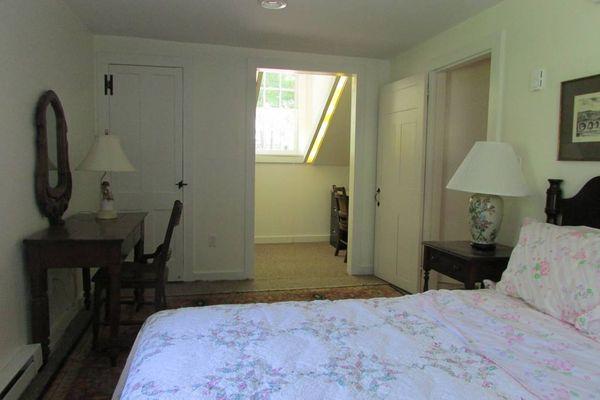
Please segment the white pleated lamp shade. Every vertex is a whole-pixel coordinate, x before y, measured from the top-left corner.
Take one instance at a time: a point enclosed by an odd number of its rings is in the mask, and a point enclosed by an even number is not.
[[[510,144],[502,142],[476,142],[448,183],[447,188],[460,191],[493,195],[519,197],[529,195],[529,190],[521,169],[519,158]]]
[[[120,143],[118,136],[106,134],[97,137],[86,157],[77,168],[79,170],[109,172],[133,172],[135,169],[126,156]]]

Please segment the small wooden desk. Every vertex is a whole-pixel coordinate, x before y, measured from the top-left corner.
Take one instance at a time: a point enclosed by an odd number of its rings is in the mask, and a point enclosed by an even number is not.
[[[121,213],[116,220],[97,220],[94,214],[77,214],[66,219],[63,226],[49,227],[24,239],[26,263],[30,279],[32,341],[41,344],[45,363],[49,357],[49,314],[47,270],[53,268],[83,268],[85,301],[88,308],[90,303],[90,267],[108,268],[110,279],[110,296],[109,300],[111,360],[116,356],[116,348],[120,318],[120,270],[122,260],[134,249],[136,258],[143,254],[144,240],[144,220],[147,213]]]

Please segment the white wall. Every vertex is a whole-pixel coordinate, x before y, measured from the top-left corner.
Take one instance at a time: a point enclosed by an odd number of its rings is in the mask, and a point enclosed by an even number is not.
[[[34,111],[38,97],[47,89],[55,89],[61,100],[66,114],[69,131],[68,136],[71,166],[75,167],[92,142],[94,109],[93,102],[93,40],[67,6],[58,0],[5,0],[0,2],[0,126],[2,144],[0,148],[0,181],[4,184],[0,196],[0,337],[0,367],[18,348],[30,341],[28,280],[24,265],[21,241],[25,236],[48,225],[47,220],[41,216],[35,203],[34,190],[35,140]],[[57,339],[77,308],[80,295],[78,274],[71,271],[58,271],[49,273],[49,286],[52,342]],[[95,178],[73,172],[73,195],[68,212],[94,208],[96,199]]]
[[[439,224],[439,240],[470,240],[470,232],[468,214],[469,193],[446,189],[447,184],[476,141],[485,141],[487,136],[488,101],[490,82],[490,59],[484,59],[446,72],[444,136],[443,144],[441,208]],[[444,275],[438,274],[438,288],[443,288],[449,283],[462,288],[462,284]]]
[[[433,65],[435,60],[461,50],[482,38],[506,32],[502,111],[501,120],[503,128],[500,133],[501,139],[510,143],[523,158],[524,172],[533,192],[531,197],[505,201],[505,216],[499,242],[511,244],[515,242],[521,221],[526,215],[544,219],[545,192],[548,178],[564,178],[566,195],[573,195],[589,178],[600,174],[600,162],[561,162],[557,160],[560,83],[566,80],[600,73],[600,52],[596,51],[599,37],[600,6],[588,0],[505,0],[500,4],[397,56],[392,63],[392,79],[397,79],[426,71]],[[546,68],[547,74],[546,90],[538,92],[529,92],[529,81],[531,70],[540,67]]]
[[[254,219],[253,205],[254,195],[245,179],[254,167],[254,152],[249,133],[252,129],[248,116],[255,98],[253,79],[255,75],[250,70],[250,65],[269,67],[283,67],[292,65],[299,70],[348,70],[359,73],[358,94],[358,119],[356,147],[360,149],[357,162],[360,167],[350,184],[366,188],[357,200],[361,206],[355,219],[356,227],[354,236],[364,238],[353,246],[352,263],[363,272],[373,271],[373,240],[374,208],[372,192],[375,185],[375,170],[378,90],[381,83],[389,78],[389,62],[379,60],[236,48],[232,47],[105,36],[96,36],[95,47],[97,53],[118,53],[128,55],[146,55],[180,57],[189,61],[190,67],[184,73],[192,82],[193,143],[185,143],[193,148],[193,181],[189,183],[194,195],[193,267],[188,279],[240,279],[248,276],[248,261],[253,253]],[[216,235],[216,247],[208,247],[209,235]]]
[[[483,60],[449,71],[446,78],[446,102],[442,181],[442,192],[440,230],[440,240],[470,240],[470,234],[468,220],[468,203],[470,194],[462,192],[446,189],[447,184],[476,141],[485,141],[487,134],[487,124],[490,66],[489,60]]]
[[[351,92],[352,92],[351,82],[348,81],[343,91],[334,114],[331,119],[317,156],[314,161],[314,165],[337,165],[342,166],[349,165],[351,128],[352,104]]]
[[[256,195],[255,206],[255,243],[283,243],[328,241],[330,233],[331,187],[335,185],[348,187],[349,177],[349,168],[342,166],[317,166],[302,164],[282,164],[262,163],[256,165],[255,190]]]

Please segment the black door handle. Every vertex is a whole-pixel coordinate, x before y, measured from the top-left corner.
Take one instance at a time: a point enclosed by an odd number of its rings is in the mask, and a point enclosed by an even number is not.
[[[179,188],[177,189],[181,189],[185,186],[187,186],[189,185],[182,180],[175,184]]]

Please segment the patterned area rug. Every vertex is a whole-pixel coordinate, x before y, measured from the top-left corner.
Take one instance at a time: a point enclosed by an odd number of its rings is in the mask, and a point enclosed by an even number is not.
[[[91,345],[92,334],[89,329],[83,336],[61,369],[43,397],[44,400],[98,400],[110,399],[116,385],[140,326],[136,325],[121,326],[121,349],[116,367],[111,367],[106,352],[101,349],[97,351],[92,350]],[[186,296],[178,296],[168,297],[169,308],[192,307],[225,304],[265,303],[288,301],[334,300],[359,298],[398,297],[405,294],[388,285],[374,285],[320,289],[312,289],[277,291],[213,294]],[[131,307],[125,305],[122,312],[124,320],[142,321],[151,314],[151,307],[147,306],[138,313],[134,312]],[[101,335],[101,343],[105,340]],[[101,334],[106,334],[105,328]]]

